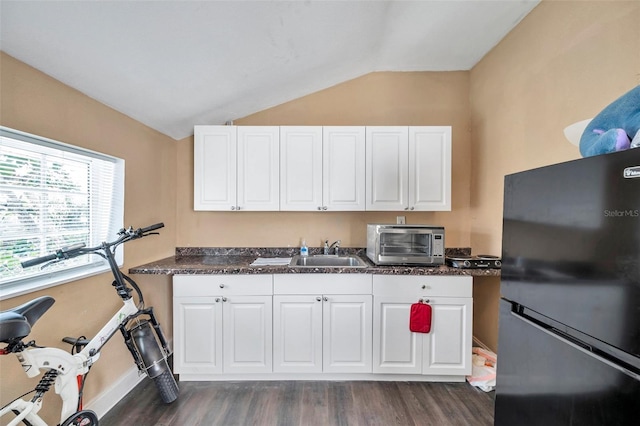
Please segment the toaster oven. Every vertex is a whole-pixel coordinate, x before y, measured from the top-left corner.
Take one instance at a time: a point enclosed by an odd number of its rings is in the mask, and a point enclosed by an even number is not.
[[[403,225],[381,224],[367,224],[367,257],[377,265],[440,265],[445,263],[445,235],[444,227],[427,225]]]

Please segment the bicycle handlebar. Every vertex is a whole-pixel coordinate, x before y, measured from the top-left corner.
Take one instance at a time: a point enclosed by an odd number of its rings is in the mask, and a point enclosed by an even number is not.
[[[55,254],[52,254],[32,259],[21,262],[21,264],[22,268],[26,268],[50,261],[57,259],[57,255]]]
[[[159,229],[164,227],[164,223],[160,222],[153,225],[147,226],[149,227],[139,229],[143,234],[154,230]]]
[[[164,227],[164,223],[157,223],[147,227],[134,230],[130,227],[129,229],[122,229],[118,232],[119,238],[113,242],[103,243],[99,246],[87,248],[85,243],[79,243],[58,249],[55,253],[32,259],[21,262],[21,267],[26,268],[47,262],[65,260],[80,255],[92,253],[102,250],[107,250],[111,247],[117,246],[129,240],[140,238],[146,236],[150,232]]]

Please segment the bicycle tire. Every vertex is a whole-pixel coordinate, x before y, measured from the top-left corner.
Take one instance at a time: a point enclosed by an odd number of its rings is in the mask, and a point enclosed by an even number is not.
[[[177,399],[179,394],[179,388],[175,379],[170,369],[168,367],[164,372],[154,378],[153,377],[154,382],[162,400],[166,404],[171,403]]]
[[[96,426],[100,423],[96,414],[96,413],[90,410],[83,410],[75,413],[63,422],[61,426]]]

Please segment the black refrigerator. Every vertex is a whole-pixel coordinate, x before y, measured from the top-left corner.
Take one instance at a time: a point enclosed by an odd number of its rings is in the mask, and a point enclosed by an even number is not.
[[[527,425],[640,425],[640,148],[586,158],[505,176],[502,261],[497,374],[494,424],[500,426]]]

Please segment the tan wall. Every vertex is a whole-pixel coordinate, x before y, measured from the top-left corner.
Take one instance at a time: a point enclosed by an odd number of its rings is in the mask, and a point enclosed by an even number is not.
[[[178,233],[177,242],[179,246],[204,246],[259,247],[298,246],[302,237],[311,246],[320,246],[325,239],[341,239],[345,247],[366,247],[366,223],[395,223],[397,214],[405,215],[408,223],[440,224],[446,227],[446,246],[469,246],[469,234],[470,126],[468,72],[409,72],[405,73],[373,73],[235,121],[236,125],[452,125],[453,167],[451,212],[412,212],[408,213],[380,212],[193,212],[193,138],[188,138],[178,143]]]
[[[160,235],[129,243],[125,248],[125,262],[124,269],[173,254],[175,246],[176,218],[176,188],[175,141],[93,100],[5,54],[0,52],[0,123],[5,126],[115,156],[125,159],[125,225],[143,226],[162,221],[166,224]],[[45,294],[56,298],[56,303],[35,326],[31,335],[39,344],[69,349],[59,341],[64,336],[93,335],[122,305],[111,285],[112,279],[107,273],[62,285],[0,302],[0,310],[4,310]],[[85,390],[85,403],[107,389],[134,364],[120,336],[116,335],[105,347],[99,361],[92,369]],[[171,295],[169,277],[134,277],[145,292],[148,305],[154,305],[167,333],[171,336]],[[2,356],[0,360],[0,404],[4,404],[23,392],[33,388],[37,381],[27,379],[14,356]],[[50,391],[42,413],[49,424],[56,424],[59,420],[60,407],[57,395]]]
[[[579,158],[579,150],[564,138],[563,129],[570,124],[593,117],[605,106],[640,82],[640,3],[636,1],[605,1],[587,2],[543,1],[501,42],[472,69],[470,79],[470,94],[472,123],[471,228],[471,246],[478,252],[500,253],[501,249],[503,181],[505,175],[523,170]],[[486,279],[475,283],[476,309],[474,332],[483,341],[495,349],[497,340],[497,322],[499,291],[499,279]],[[484,282],[485,289],[478,288]]]

